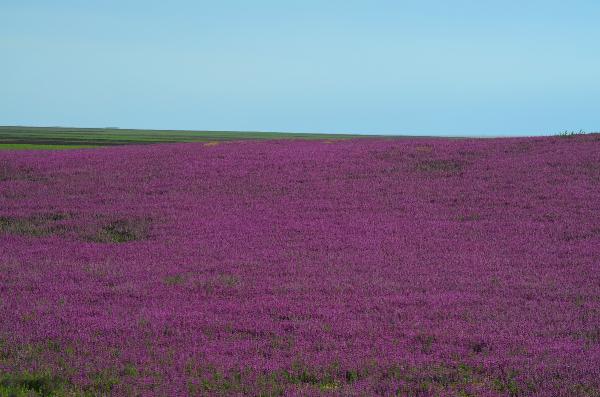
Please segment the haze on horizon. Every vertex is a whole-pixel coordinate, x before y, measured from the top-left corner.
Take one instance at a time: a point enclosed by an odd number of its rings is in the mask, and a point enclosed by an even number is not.
[[[72,0],[4,0],[0,5],[0,125],[20,125],[215,130],[326,132],[426,135],[545,135],[565,130],[600,131],[600,2],[592,0],[558,1],[554,0],[508,1],[327,1],[307,0],[295,3],[270,0],[242,1],[127,1],[79,2]]]

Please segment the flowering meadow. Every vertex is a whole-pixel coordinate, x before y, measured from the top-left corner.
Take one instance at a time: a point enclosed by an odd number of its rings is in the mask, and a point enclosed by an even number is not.
[[[283,140],[145,145],[59,151],[0,151],[0,395],[233,396],[323,395],[342,396],[600,396],[600,135],[592,134],[569,137],[481,139],[367,139],[300,141]]]

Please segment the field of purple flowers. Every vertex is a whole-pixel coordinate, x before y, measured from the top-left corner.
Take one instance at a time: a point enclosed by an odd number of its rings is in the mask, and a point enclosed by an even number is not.
[[[600,135],[566,137],[476,140],[417,139],[326,141],[280,141],[174,144],[41,152],[0,152],[0,395],[325,395],[600,396]]]

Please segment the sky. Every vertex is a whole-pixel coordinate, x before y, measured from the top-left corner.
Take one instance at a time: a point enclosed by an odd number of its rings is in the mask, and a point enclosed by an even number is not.
[[[104,127],[174,129],[321,132],[423,135],[550,135],[566,130],[600,131],[600,0],[507,0],[388,0],[246,0],[183,1],[127,0],[84,1],[64,0],[0,0],[0,125]]]

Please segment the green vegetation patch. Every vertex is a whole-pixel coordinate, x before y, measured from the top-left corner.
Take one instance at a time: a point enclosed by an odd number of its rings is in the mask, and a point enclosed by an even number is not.
[[[0,150],[41,150],[70,149],[132,144],[171,143],[182,142],[206,142],[213,146],[219,141],[245,140],[286,139],[334,139],[339,140],[373,136],[345,134],[286,133],[280,132],[273,132],[209,131],[163,130],[146,130],[107,128],[79,128],[0,126]]]
[[[9,374],[11,373],[0,374],[0,397],[51,396],[59,396],[63,395],[67,382],[59,377],[53,375],[48,372],[21,372],[23,373]]]
[[[463,163],[456,160],[438,159],[440,160],[423,160],[417,163],[416,167],[418,171],[429,173],[442,173],[446,174],[451,173],[456,173],[462,171],[463,167],[464,167]]]
[[[449,391],[454,395],[472,395],[473,390],[491,390],[516,395],[526,389],[516,381],[516,372],[509,372],[501,376],[489,377],[482,369],[464,364],[451,365],[435,364],[419,367],[399,365],[393,365],[387,368],[372,367],[368,365],[361,368],[343,370],[337,363],[324,368],[313,368],[296,362],[290,368],[266,372],[257,372],[247,368],[232,371],[225,373],[211,366],[200,366],[188,363],[186,370],[188,377],[188,390],[191,395],[225,395],[255,393],[259,395],[280,396],[286,395],[292,389],[342,393],[350,389],[352,384],[360,380],[369,379],[383,384],[392,381],[397,384],[397,395],[435,395]]]
[[[14,234],[37,237],[53,235],[62,235],[66,230],[66,226],[60,222],[68,219],[68,214],[60,213],[50,213],[48,214],[40,214],[27,217],[14,217],[0,216],[0,233]]]
[[[99,145],[71,145],[49,144],[40,144],[16,143],[10,144],[0,143],[0,150],[57,150],[72,149],[93,148]]]
[[[101,227],[90,239],[95,242],[106,243],[124,243],[134,241],[143,240],[149,237],[150,223],[150,219],[124,219],[113,221]]]

